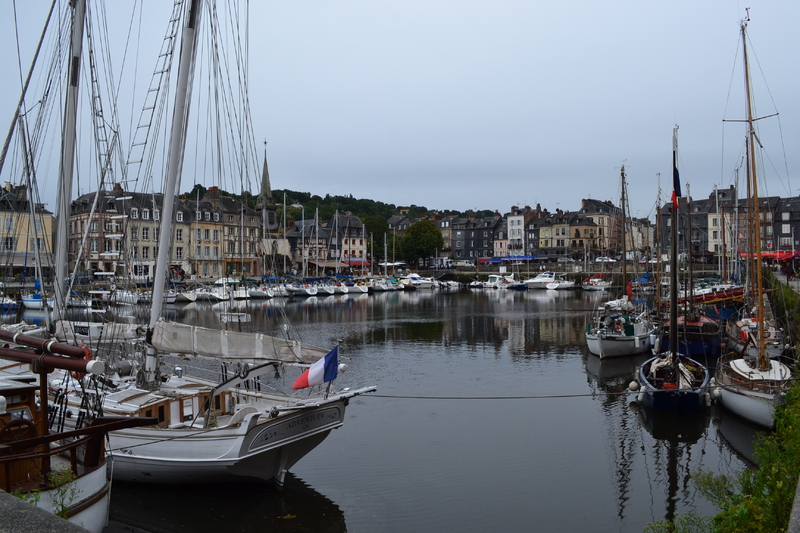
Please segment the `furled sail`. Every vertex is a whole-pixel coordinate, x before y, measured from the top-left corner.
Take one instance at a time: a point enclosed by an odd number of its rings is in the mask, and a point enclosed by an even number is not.
[[[274,361],[310,364],[325,356],[329,350],[287,339],[256,333],[247,333],[207,328],[177,323],[159,319],[152,330],[151,344],[157,349],[165,352],[191,354],[205,357],[230,360],[240,362],[262,363]]]

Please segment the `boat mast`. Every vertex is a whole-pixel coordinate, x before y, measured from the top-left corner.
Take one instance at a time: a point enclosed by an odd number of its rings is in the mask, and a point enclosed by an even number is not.
[[[83,36],[86,9],[85,0],[76,0],[73,5],[71,44],[64,117],[58,190],[57,195],[57,226],[55,236],[54,275],[54,319],[58,318],[66,303],[64,288],[68,270],[68,234],[75,152],[76,122]]]
[[[748,163],[752,192],[754,228],[755,263],[756,289],[758,316],[758,338],[759,344],[758,367],[761,371],[770,368],[765,354],[764,337],[764,315],[761,240],[760,207],[757,182],[755,150],[755,139],[754,122],[752,106],[752,88],[750,82],[749,64],[747,52],[746,27],[748,19],[744,19],[740,24],[743,46],[743,53],[747,118],[749,151],[748,156]]]
[[[159,245],[154,277],[152,304],[152,312],[149,325],[149,333],[151,333],[159,318],[163,304],[166,276],[170,261],[172,236],[172,223],[175,192],[179,184],[185,147],[186,127],[191,100],[189,86],[194,70],[198,29],[201,15],[202,0],[191,0],[186,16],[186,24],[183,30],[181,50],[178,71],[175,101],[173,112],[168,159],[163,198],[162,228],[159,235]]]
[[[622,280],[623,294],[627,295],[627,250],[626,237],[627,233],[626,228],[627,221],[626,220],[626,188],[624,164],[621,167],[621,187],[622,231]]]
[[[671,241],[670,245],[671,249],[670,260],[670,314],[669,343],[670,351],[673,355],[678,353],[678,329],[677,325],[678,315],[678,280],[677,276],[678,266],[678,218],[680,190],[680,184],[679,173],[677,163],[677,135],[678,125],[673,130],[673,191],[671,211]]]

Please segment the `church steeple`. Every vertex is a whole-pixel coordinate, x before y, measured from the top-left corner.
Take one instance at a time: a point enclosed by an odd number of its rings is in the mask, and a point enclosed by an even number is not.
[[[266,148],[266,140],[265,142],[265,148],[263,169],[262,174],[261,189],[258,197],[257,208],[262,211],[262,223],[266,231],[276,231],[279,227],[275,201],[272,195],[271,186],[269,176]]]

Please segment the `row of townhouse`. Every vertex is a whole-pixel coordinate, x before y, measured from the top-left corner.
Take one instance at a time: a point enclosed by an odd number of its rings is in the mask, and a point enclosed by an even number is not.
[[[558,210],[554,214],[538,208],[512,206],[511,211],[503,217],[497,212],[488,217],[435,216],[433,220],[442,233],[444,244],[443,254],[453,258],[470,260],[490,258],[523,257],[554,258],[558,256],[580,257],[618,254],[622,249],[623,224],[621,210],[609,202],[589,199],[582,201],[581,210],[571,212]],[[649,253],[655,235],[648,219],[628,219],[626,248]],[[397,235],[401,235],[417,220],[398,215],[389,219],[389,227]]]
[[[680,252],[691,252],[694,258],[708,262],[725,255],[737,252],[743,253],[760,248],[763,253],[784,252],[791,255],[800,248],[800,198],[769,196],[759,198],[758,209],[761,236],[758,240],[752,238],[751,213],[751,200],[738,197],[737,189],[732,185],[727,189],[715,190],[706,198],[701,199],[681,198],[679,210],[678,247]],[[659,241],[663,244],[663,252],[668,254],[672,229],[671,210],[668,203],[659,210],[661,232]]]
[[[359,218],[349,213],[335,215],[325,223],[318,219],[301,220],[286,230],[286,238],[289,256],[297,271],[303,275],[323,275],[346,268],[365,267],[368,263],[368,245],[364,232],[364,226]]]
[[[138,282],[150,281],[154,275],[162,213],[163,195],[159,193],[141,193],[127,192],[117,185],[112,191],[100,195],[95,206],[95,193],[82,195],[71,203],[68,251],[71,269],[78,262],[78,270],[88,270],[131,279]],[[199,277],[214,278],[223,276],[260,274],[262,266],[263,234],[260,214],[240,201],[220,194],[219,188],[211,187],[202,199],[178,198],[173,207],[172,247],[169,267],[173,278]]]

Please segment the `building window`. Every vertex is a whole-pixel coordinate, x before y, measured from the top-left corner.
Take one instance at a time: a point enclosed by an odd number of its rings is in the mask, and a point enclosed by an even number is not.
[[[199,221],[202,219],[202,215],[200,211],[198,211],[200,210],[196,211],[196,220]]]
[[[205,211],[204,216],[205,221],[210,221],[211,219],[211,214],[210,212],[206,212]]]
[[[219,248],[218,246],[214,246],[213,249],[213,259],[219,260]]]
[[[209,229],[205,229],[204,232],[204,240],[209,241],[210,239],[210,231]]]
[[[220,218],[219,213],[214,212],[214,217],[213,217],[215,222],[219,222]]]
[[[181,229],[177,229],[176,232],[176,241],[179,242],[183,242],[183,230]]]
[[[95,233],[97,233],[98,229],[98,222],[96,221],[92,221],[90,224],[90,232]]]
[[[149,220],[149,210],[147,209],[143,209],[142,214],[142,219],[145,220]]]
[[[90,242],[90,248],[91,252],[96,253],[98,252],[98,243],[97,239],[92,239]]]
[[[208,259],[210,256],[210,248],[209,246],[205,246],[204,249],[204,258]]]
[[[784,234],[789,234],[791,233],[791,229],[790,224],[781,224],[781,233]]]
[[[4,250],[7,251],[15,251],[16,249],[16,238],[14,237],[5,237],[4,240]]]
[[[146,246],[142,248],[142,259],[149,259],[150,249],[150,248]]]
[[[156,221],[160,220],[160,211],[158,210],[154,210],[153,215],[153,219]]]
[[[176,214],[176,221],[179,222],[183,222],[183,212],[179,211]]]
[[[143,227],[142,230],[142,240],[145,241],[149,240],[149,228],[145,227]]]
[[[214,231],[213,229],[213,240],[215,241],[219,241],[219,230],[215,229]]]
[[[196,240],[199,241],[201,240],[202,229],[197,229],[196,232]]]

